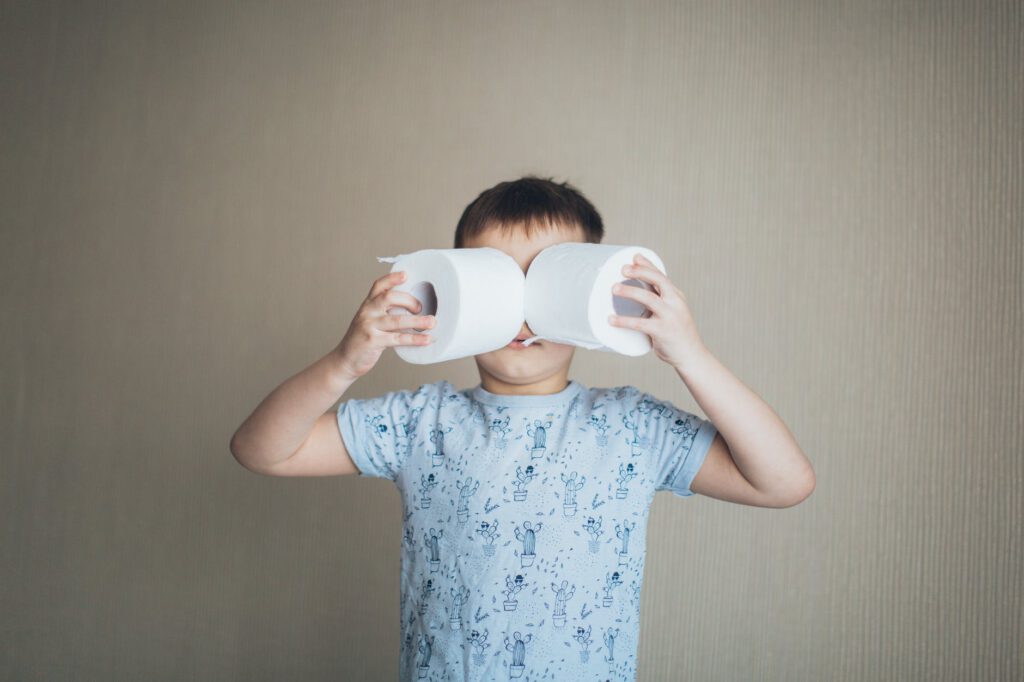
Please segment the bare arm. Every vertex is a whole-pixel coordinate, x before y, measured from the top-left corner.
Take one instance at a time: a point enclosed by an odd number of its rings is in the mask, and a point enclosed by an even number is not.
[[[813,492],[816,480],[813,468],[790,431],[772,408],[714,357],[701,341],[684,293],[676,287],[666,275],[641,255],[635,255],[633,264],[623,266],[623,274],[651,284],[655,291],[619,284],[612,288],[618,295],[636,300],[652,312],[649,318],[610,316],[612,325],[639,330],[649,335],[656,354],[674,368],[718,432],[690,488],[694,492],[727,501],[765,507],[788,507],[798,504]]]
[[[692,491],[721,500],[756,506],[781,508],[796,505],[810,495],[815,486],[815,476],[812,466],[788,428],[771,407],[743,383],[706,349],[689,365],[676,370],[702,409],[718,430],[704,462],[690,486]]]
[[[323,476],[353,474],[358,472],[344,445],[333,413],[328,411],[356,380],[347,373],[336,348],[315,363],[288,379],[266,396],[237,430],[231,440],[230,450],[240,464],[251,471],[267,475]]]
[[[434,317],[389,314],[392,307],[406,308],[414,313],[420,309],[420,302],[412,295],[392,288],[404,280],[406,273],[398,271],[378,278],[357,312],[344,338],[335,349],[273,390],[256,408],[235,432],[230,443],[231,453],[240,464],[251,471],[269,476],[320,476],[354,474],[358,472],[345,447],[334,414],[328,411],[356,380],[374,367],[386,347],[399,345],[424,345],[432,341],[431,335],[402,332],[404,328],[428,329],[434,325]]]

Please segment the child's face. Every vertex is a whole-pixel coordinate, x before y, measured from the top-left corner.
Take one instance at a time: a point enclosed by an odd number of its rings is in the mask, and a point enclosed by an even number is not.
[[[515,341],[500,349],[475,356],[479,369],[506,383],[519,385],[537,382],[562,372],[567,372],[573,356],[575,346],[539,340],[523,348]],[[549,228],[537,228],[527,237],[524,229],[489,229],[465,241],[463,246],[467,248],[492,247],[500,250],[511,256],[526,273],[534,257],[546,247],[563,242],[585,242],[585,236],[581,228],[554,225]],[[534,335],[525,321],[516,339],[522,340]]]

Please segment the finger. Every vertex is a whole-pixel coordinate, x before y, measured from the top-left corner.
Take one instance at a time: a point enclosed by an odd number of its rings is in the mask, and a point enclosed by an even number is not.
[[[629,316],[614,315],[609,315],[609,323],[614,326],[636,330],[652,336],[655,323],[652,318],[641,318]]]
[[[372,299],[404,281],[405,277],[405,271],[393,271],[375,280],[366,299]]]
[[[622,298],[626,298],[634,300],[643,305],[651,311],[659,315],[666,312],[664,302],[659,295],[642,287],[618,283],[612,287],[613,294]]]
[[[401,333],[396,332],[394,333],[386,333],[384,342],[386,346],[423,346],[428,345],[433,342],[435,337],[428,334],[421,334],[405,332]]]
[[[660,274],[664,279],[664,284],[658,286],[658,292],[663,301],[671,305],[681,300],[686,302],[686,296],[680,289],[673,284],[670,278],[659,270],[652,262],[638,253],[635,257],[638,263],[648,266],[653,270],[655,275]]]
[[[390,308],[397,307],[408,309],[411,313],[419,313],[422,306],[421,302],[409,292],[392,289],[384,292],[371,301],[371,304],[375,310],[383,314],[388,312]]]
[[[432,315],[417,316],[409,315],[385,315],[375,320],[374,325],[379,329],[383,331],[409,330],[416,329],[429,329],[434,327],[436,323],[436,318]]]
[[[623,266],[622,273],[628,276],[640,280],[657,287],[660,293],[669,290],[673,286],[667,276],[652,265],[632,265],[628,264]]]
[[[668,286],[662,289],[660,293],[664,296],[667,291],[670,294],[675,293],[682,297],[684,296],[681,291],[676,287],[674,285],[665,273],[660,270],[654,263],[639,253],[635,254],[635,261],[640,265],[649,267],[657,273],[659,273],[665,277],[666,283]]]

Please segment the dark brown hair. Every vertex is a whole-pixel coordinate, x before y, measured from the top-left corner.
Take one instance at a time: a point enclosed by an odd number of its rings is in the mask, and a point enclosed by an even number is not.
[[[484,191],[465,208],[456,228],[454,248],[462,248],[468,238],[493,228],[508,230],[521,227],[529,234],[536,227],[550,227],[555,224],[569,228],[580,226],[586,242],[599,243],[604,235],[603,223],[600,215],[593,205],[574,187],[567,182],[559,183],[532,175],[528,175],[514,181],[502,182]]]

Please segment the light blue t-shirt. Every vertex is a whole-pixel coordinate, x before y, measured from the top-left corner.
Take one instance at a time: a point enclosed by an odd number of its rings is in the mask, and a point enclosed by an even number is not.
[[[402,496],[404,529],[401,569],[401,680],[636,680],[640,598],[649,507],[658,489],[686,497],[717,431],[712,423],[630,386],[592,389],[572,380],[562,392],[546,395],[497,395],[478,386],[460,391],[445,380],[364,400],[342,401],[337,410],[338,426],[349,454],[362,475],[394,480]]]

